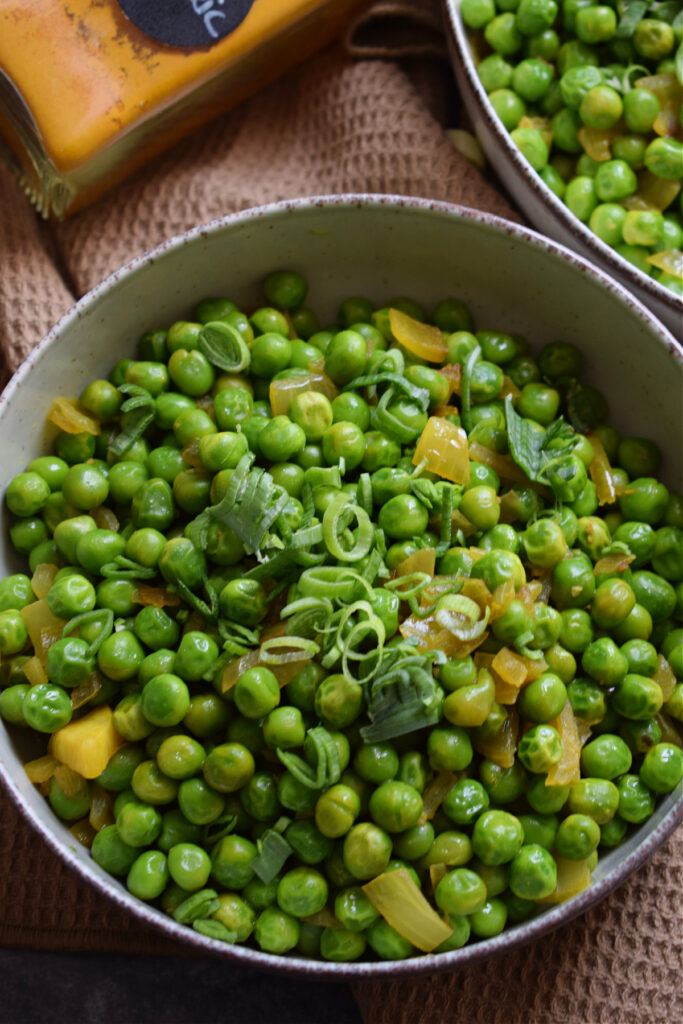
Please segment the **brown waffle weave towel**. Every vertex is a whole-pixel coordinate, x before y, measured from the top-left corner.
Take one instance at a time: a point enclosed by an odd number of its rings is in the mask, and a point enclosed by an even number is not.
[[[408,3],[375,3],[346,41],[353,60],[333,47],[171,151],[109,197],[61,226],[39,223],[6,172],[0,169],[0,340],[6,373],[14,370],[46,330],[75,300],[119,265],[177,232],[240,208],[295,196],[351,191],[400,193],[448,200],[514,217],[499,189],[456,153],[442,131],[446,118],[453,125],[458,103],[447,67],[437,2],[414,0]],[[367,1020],[379,1023],[452,1021],[515,1024],[586,1024],[590,1021],[670,1024],[681,1019],[680,970],[683,960],[683,932],[680,900],[683,836],[681,832],[605,903],[544,942],[478,967],[431,979],[362,984],[356,994]],[[0,945],[34,949],[178,952],[178,947],[144,928],[90,888],[51,854],[0,792]]]

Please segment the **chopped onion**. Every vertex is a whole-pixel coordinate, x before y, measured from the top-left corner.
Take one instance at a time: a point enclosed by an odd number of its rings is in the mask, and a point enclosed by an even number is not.
[[[515,708],[511,707],[501,728],[494,737],[485,739],[475,739],[473,744],[478,753],[504,768],[510,768],[514,763],[518,737],[518,716]]]
[[[667,659],[662,654],[658,654],[658,667],[657,671],[653,677],[654,681],[660,686],[664,701],[668,701],[672,695],[676,684],[676,678]]]
[[[464,430],[448,420],[432,415],[428,420],[416,447],[412,460],[413,465],[418,465],[424,462],[426,469],[453,483],[468,484],[470,479],[469,450],[467,436]]]
[[[60,568],[56,565],[51,563],[40,563],[36,568],[31,579],[31,587],[37,599],[42,599],[46,597],[54,581],[56,575]]]
[[[603,445],[596,435],[590,434],[589,439],[594,452],[594,456],[590,463],[589,470],[591,479],[595,485],[599,505],[612,504],[616,501],[616,490],[610,463]]]
[[[439,328],[422,322],[411,317],[397,309],[391,308],[389,312],[389,325],[393,335],[400,344],[416,356],[430,362],[442,363],[446,360],[448,352],[443,333]]]
[[[419,820],[420,825],[432,819],[455,783],[456,783],[463,773],[443,772],[437,772],[422,794],[423,808]]]
[[[38,657],[34,656],[27,660],[22,666],[22,670],[26,678],[31,685],[46,684],[49,680],[42,663]]]
[[[306,373],[272,381],[269,390],[269,399],[274,416],[281,415],[286,415],[292,401],[297,395],[307,391],[314,391],[322,394],[331,401],[337,396],[339,392],[332,380],[320,369],[313,369]]]
[[[84,780],[81,774],[65,764],[60,764],[55,770],[53,776],[66,797],[72,797],[82,788]]]
[[[683,251],[676,249],[654,253],[646,257],[647,262],[661,270],[665,271],[669,275],[683,280]]]
[[[492,663],[492,668],[504,681],[518,690],[522,687],[526,680],[527,676],[527,666],[524,658],[507,647],[503,647],[494,657]]]
[[[611,146],[617,136],[612,129],[604,130],[583,125],[577,132],[578,139],[588,156],[598,162],[604,162],[611,160]]]
[[[396,568],[396,577],[411,575],[413,573],[424,573],[433,578],[435,572],[436,556],[435,549],[431,547],[418,549],[401,562]]]
[[[582,745],[577,726],[577,721],[568,699],[560,715],[549,723],[556,729],[562,742],[562,755],[559,761],[552,766],[546,777],[545,786],[561,786],[574,784],[580,781],[580,758]]]
[[[108,825],[113,824],[115,820],[112,802],[110,795],[97,783],[91,784],[91,804],[89,816],[89,823],[96,832]]]
[[[52,778],[56,769],[60,766],[60,762],[50,754],[46,754],[25,764],[24,769],[30,781],[35,784],[45,783]]]
[[[71,434],[86,433],[97,436],[101,431],[100,422],[80,407],[76,399],[59,397],[53,401],[47,414],[47,419],[64,432]]]
[[[557,869],[557,885],[555,891],[548,896],[538,900],[539,904],[553,904],[563,902],[582,892],[590,886],[592,879],[587,859],[581,860],[570,860],[553,853]]]
[[[380,875],[361,887],[363,891],[375,908],[396,931],[423,952],[431,952],[452,935],[452,928],[442,920],[415,883],[406,868],[399,868]]]
[[[98,528],[110,530],[118,533],[120,525],[118,518],[114,512],[106,506],[102,505],[92,509],[89,513],[95,521]]]
[[[43,598],[22,608],[20,613],[26,627],[37,658],[44,665],[48,651],[52,644],[62,637],[65,620],[56,617],[49,608],[47,601]]]

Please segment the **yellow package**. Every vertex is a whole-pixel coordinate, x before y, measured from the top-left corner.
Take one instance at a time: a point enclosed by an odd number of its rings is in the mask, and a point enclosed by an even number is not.
[[[82,208],[158,153],[222,111],[230,108],[334,38],[365,0],[0,0],[0,129],[23,188],[43,215],[65,216]]]

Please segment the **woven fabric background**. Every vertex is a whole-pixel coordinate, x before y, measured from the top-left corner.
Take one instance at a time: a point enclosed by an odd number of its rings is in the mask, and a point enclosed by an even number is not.
[[[304,195],[354,191],[399,193],[454,201],[516,218],[494,181],[483,176],[452,148],[442,129],[458,116],[457,98],[446,63],[437,0],[414,0],[402,3],[374,3],[341,47],[330,48],[258,95],[183,142],[101,202],[61,225],[40,223],[6,171],[0,168],[0,342],[5,380],[45,332],[76,299],[127,260],[188,227],[251,205]],[[651,1024],[672,1024],[683,1017],[680,976],[683,959],[683,832],[679,831],[650,861],[601,905],[546,940],[480,966],[432,978],[359,984],[354,991],[366,1020],[378,1024],[456,1020],[470,1024]],[[181,952],[185,949],[156,935],[119,910],[64,866],[23,820],[5,794],[0,791],[0,945],[31,949]]]

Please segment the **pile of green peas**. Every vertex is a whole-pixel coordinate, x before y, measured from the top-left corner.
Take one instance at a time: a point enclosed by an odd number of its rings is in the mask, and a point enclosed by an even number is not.
[[[47,683],[29,684],[23,671],[32,652],[21,610],[35,601],[28,573],[15,573],[0,582],[0,715],[10,726],[28,726],[45,739],[70,721],[106,703],[124,743],[96,780],[82,779],[67,793],[53,776],[46,797],[57,816],[69,825],[87,819],[96,787],[110,795],[114,820],[93,835],[91,857],[135,894],[212,938],[254,945],[268,953],[350,961],[366,956],[398,960],[420,952],[377,911],[361,886],[384,872],[403,867],[453,931],[436,953],[489,937],[540,912],[557,882],[556,857],[594,864],[652,815],[659,797],[675,790],[683,776],[683,497],[657,480],[661,452],[647,439],[622,436],[608,424],[608,402],[598,390],[580,385],[581,353],[570,342],[549,342],[534,359],[524,336],[477,327],[464,302],[445,298],[429,315],[419,303],[401,296],[380,309],[361,296],[342,301],[335,324],[324,327],[304,303],[308,283],[295,271],[277,271],[265,280],[266,305],[247,315],[227,298],[203,299],[188,320],[146,333],[138,343],[138,359],[120,359],[107,379],[94,380],[81,392],[79,405],[102,424],[101,434],[57,432],[52,452],[33,460],[6,488],[10,541],[32,570],[49,563],[58,569],[45,599],[53,615],[76,623],[46,654]],[[569,403],[584,425],[556,483],[563,496],[501,479],[492,467],[471,459],[469,484],[453,487],[453,505],[472,527],[437,558],[438,574],[483,580],[490,591],[512,578],[518,596],[494,622],[481,652],[516,646],[547,667],[521,691],[515,708],[496,702],[494,677],[470,655],[434,661],[440,712],[435,725],[375,743],[362,740],[368,722],[366,689],[351,676],[310,659],[283,688],[267,665],[252,665],[226,693],[221,686],[222,620],[257,632],[271,616],[272,588],[244,574],[256,562],[233,529],[213,525],[202,551],[189,539],[197,515],[224,495],[238,462],[249,450],[288,496],[285,514],[291,530],[300,523],[307,484],[317,518],[342,494],[355,501],[364,475],[369,477],[376,544],[382,556],[370,575],[374,605],[391,645],[408,608],[384,583],[408,555],[440,543],[416,478],[451,487],[427,471],[417,475],[412,455],[430,412],[462,425],[445,376],[396,342],[390,328],[389,306],[442,330],[449,364],[467,365],[477,347],[482,355],[472,370],[469,439],[503,456],[510,448],[502,392],[514,384],[516,412],[536,430],[545,430]],[[352,383],[389,356],[405,378],[428,392],[428,408],[399,395],[381,429],[373,418],[378,395]],[[308,787],[280,762],[277,751],[297,752],[313,765],[310,730],[327,728],[338,754],[340,778],[329,786]],[[564,752],[555,720],[567,703],[592,733],[581,754],[581,780],[572,785],[548,786],[545,778]],[[249,372],[220,374],[198,346],[206,322],[231,324],[250,349]],[[271,416],[270,384],[322,368],[340,391],[332,400],[313,390],[299,390],[286,415]],[[218,597],[218,619],[181,603],[140,606],[139,583],[198,592],[208,580]],[[132,383],[154,397],[154,419],[121,455],[113,444],[134,413],[119,411]],[[601,509],[588,469],[594,458],[593,437],[608,453],[619,498]],[[519,715],[519,738],[513,765],[505,768],[481,752],[513,716]],[[263,837],[275,831],[289,847],[283,865],[264,880],[258,870]],[[423,796],[435,776],[456,773],[436,813],[423,817]],[[530,608],[518,591],[536,574],[545,574],[551,594]],[[102,686],[75,711],[70,696],[98,671]],[[657,679],[663,654],[677,681],[666,700]],[[632,557],[618,570],[597,568],[609,549]],[[96,526],[103,507],[115,512],[118,529]],[[301,596],[295,577],[285,591],[290,602]],[[429,869],[437,865],[443,876],[433,884]]]
[[[643,18],[628,29],[623,26],[629,4],[616,0],[461,0],[461,15],[466,26],[475,34],[479,78],[498,117],[525,158],[559,199],[604,242],[638,269],[683,296],[683,282],[678,271],[658,269],[647,261],[652,253],[683,250],[680,183],[683,178],[683,143],[681,139],[681,98],[683,94],[683,17],[678,0],[659,0],[649,5]],[[673,123],[667,126],[667,134],[658,134],[653,126],[661,112],[660,97],[649,89],[636,86],[638,78],[669,74]],[[629,199],[638,192],[645,171],[671,189],[657,207],[651,200],[629,209]],[[609,147],[598,161],[586,151],[582,128],[610,133]]]

